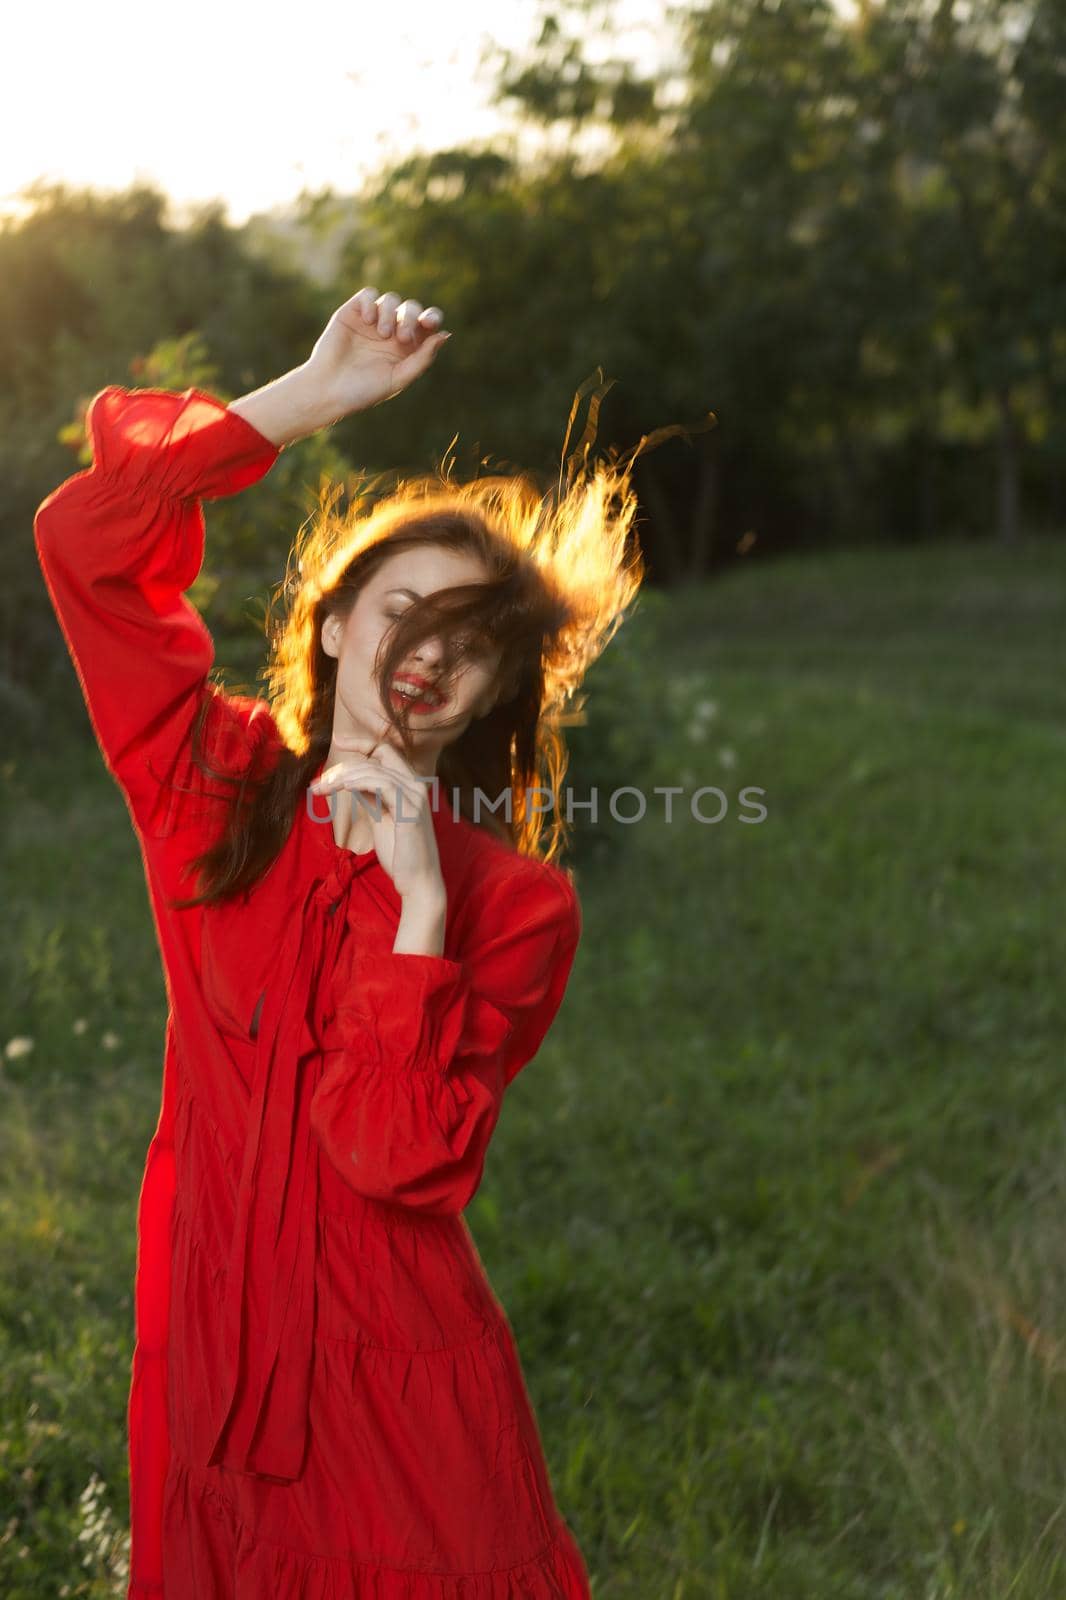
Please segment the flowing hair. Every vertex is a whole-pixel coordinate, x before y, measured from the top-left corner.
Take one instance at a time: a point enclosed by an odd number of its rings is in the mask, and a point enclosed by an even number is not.
[[[492,475],[457,484],[445,469],[405,479],[371,507],[372,483],[357,473],[355,494],[346,512],[337,511],[340,485],[320,485],[317,510],[297,535],[274,599],[285,603],[282,617],[268,616],[269,659],[265,677],[270,709],[282,743],[269,764],[254,757],[239,774],[211,764],[205,756],[205,728],[220,689],[204,697],[194,728],[191,760],[200,771],[230,786],[225,822],[218,839],[188,865],[198,873],[197,894],[171,903],[177,908],[210,903],[248,890],[266,873],[286,842],[298,809],[332,742],[338,661],[321,646],[321,626],[330,612],[346,620],[364,586],[385,560],[400,551],[431,544],[479,557],[488,580],[443,588],[411,603],[383,636],[372,670],[385,716],[401,738],[408,761],[413,747],[408,706],[393,706],[388,686],[417,643],[434,635],[444,639],[443,690],[464,660],[483,651],[500,651],[497,704],[439,751],[436,774],[461,815],[525,854],[551,863],[567,844],[570,825],[560,809],[560,786],[569,761],[562,726],[584,721],[580,682],[626,616],[645,576],[643,556],[631,532],[637,501],[630,482],[636,455],[684,427],[675,425],[645,437],[627,457],[586,466],[599,403],[609,383],[595,395],[584,438],[551,490],[541,494],[529,474]],[[483,804],[506,795],[504,818]],[[528,798],[537,790],[551,797],[547,811]]]

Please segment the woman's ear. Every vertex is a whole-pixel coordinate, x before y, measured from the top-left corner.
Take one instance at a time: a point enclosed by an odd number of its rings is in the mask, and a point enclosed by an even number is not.
[[[340,640],[343,630],[343,623],[341,619],[331,612],[322,624],[320,636],[322,647],[326,654],[332,657],[338,657],[340,652]]]

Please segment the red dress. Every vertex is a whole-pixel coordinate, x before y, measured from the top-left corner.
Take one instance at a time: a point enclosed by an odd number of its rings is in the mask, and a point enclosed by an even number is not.
[[[206,392],[106,387],[87,414],[95,464],[68,479],[39,506],[34,525],[38,555],[107,766],[123,792],[140,845],[168,994],[162,1102],[139,1197],[134,1349],[129,1405],[132,1600],[588,1600],[589,1580],[574,1538],[557,1509],[513,1336],[461,1212],[476,1192],[506,1086],[536,1053],[562,1001],[582,924],[570,875],[518,853],[455,814],[442,785],[433,820],[448,897],[445,955],[392,953],[401,900],[373,851],[357,855],[336,845],[324,796],[299,805],[283,850],[254,889],[219,906],[172,911],[166,900],[196,892],[183,866],[218,833],[225,794],[190,761],[191,721],[208,695],[208,754],[234,772],[272,758],[282,743],[267,702],[217,690],[210,633],[184,595],[203,562],[203,500],[235,493],[263,477],[280,452],[249,423]]]

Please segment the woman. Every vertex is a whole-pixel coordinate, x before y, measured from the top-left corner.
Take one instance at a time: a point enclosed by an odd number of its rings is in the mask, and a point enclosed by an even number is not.
[[[228,406],[202,391],[102,389],[86,415],[95,458],[43,502],[34,521],[37,550],[106,764],[123,791],[140,842],[169,996],[161,1116],[149,1149],[139,1205],[135,1344],[129,1406],[132,1600],[544,1600],[590,1594],[583,1559],[555,1503],[511,1330],[461,1213],[477,1190],[505,1089],[539,1047],[562,1001],[582,924],[572,876],[554,862],[565,826],[556,810],[544,852],[541,791],[564,771],[561,710],[640,586],[642,563],[625,539],[634,508],[625,474],[602,466],[549,507],[523,479],[411,480],[373,508],[339,519],[327,504],[287,575],[288,615],[273,634],[269,701],[220,691],[209,632],[184,595],[203,562],[203,502],[252,485],[292,441],[398,394],[431,365],[445,339],[440,310],[366,287],[337,309],[304,365]]]

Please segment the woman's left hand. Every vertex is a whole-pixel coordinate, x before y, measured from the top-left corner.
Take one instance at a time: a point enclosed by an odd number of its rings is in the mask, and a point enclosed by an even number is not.
[[[398,395],[429,368],[449,335],[443,332],[443,311],[434,306],[423,309],[421,303],[392,291],[379,295],[376,287],[364,287],[335,310],[302,369],[313,377],[331,414],[339,416],[360,412]]]
[[[349,753],[326,768],[310,788],[317,794],[346,789],[352,791],[353,817],[356,793],[367,794],[369,802],[365,809],[375,852],[402,900],[447,898],[434,828],[431,790],[393,744],[355,736],[334,734],[332,745]],[[381,820],[377,820],[377,790],[381,791]]]

